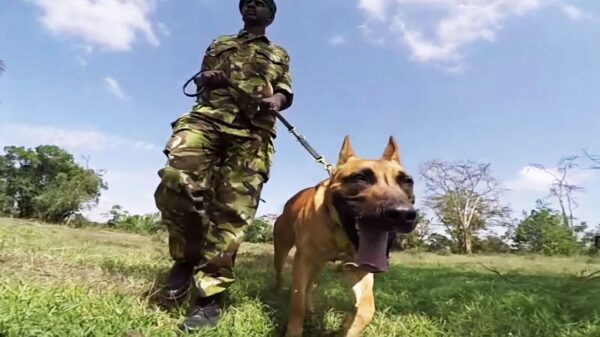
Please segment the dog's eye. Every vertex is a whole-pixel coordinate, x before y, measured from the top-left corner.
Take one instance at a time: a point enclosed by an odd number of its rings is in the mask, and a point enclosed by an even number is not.
[[[367,182],[368,180],[367,176],[365,174],[361,173],[355,173],[350,176],[349,175],[349,180],[355,182]]]
[[[399,184],[404,185],[411,185],[411,187],[414,183],[414,181],[412,177],[406,175],[402,175],[398,177]]]
[[[356,172],[346,178],[347,183],[364,183],[373,184],[377,181],[375,177],[374,172],[369,169],[364,170],[359,172]]]

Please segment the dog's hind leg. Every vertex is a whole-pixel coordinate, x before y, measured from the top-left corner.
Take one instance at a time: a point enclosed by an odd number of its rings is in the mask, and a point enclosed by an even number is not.
[[[372,320],[374,316],[375,308],[373,289],[374,279],[373,274],[358,270],[350,271],[351,282],[353,283],[352,289],[355,295],[356,301],[356,313],[346,324],[347,328],[345,337],[360,337],[364,329]]]
[[[281,295],[283,287],[283,271],[289,252],[294,245],[294,238],[293,225],[285,216],[281,216],[275,221],[273,230],[274,242],[274,264],[276,275],[276,292],[278,296]]]

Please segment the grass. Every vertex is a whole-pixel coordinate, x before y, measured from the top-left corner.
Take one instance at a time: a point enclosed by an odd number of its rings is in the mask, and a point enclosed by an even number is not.
[[[178,336],[177,328],[185,309],[166,311],[159,308],[155,301],[157,291],[170,264],[165,239],[92,229],[74,229],[19,220],[0,219],[0,337],[99,336],[124,336],[131,337]],[[430,254],[394,254],[390,273],[376,276],[376,319],[367,329],[364,336],[459,337],[474,336],[569,337],[600,336],[600,279],[588,276],[600,268],[600,260],[586,257],[554,258],[535,256],[441,256]],[[270,247],[265,245],[243,244],[236,269],[237,281],[228,294],[228,309],[219,327],[195,334],[199,336],[223,337],[228,336],[280,336],[284,327],[287,308],[287,295],[282,303],[272,294],[273,278]],[[306,336],[335,336],[345,316],[353,307],[352,295],[343,285],[335,268],[329,267],[319,280],[315,296],[317,311],[308,318]]]

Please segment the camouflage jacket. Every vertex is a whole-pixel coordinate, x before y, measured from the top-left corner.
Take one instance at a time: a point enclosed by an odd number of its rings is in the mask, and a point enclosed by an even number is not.
[[[287,103],[282,109],[288,108],[293,101],[292,80],[290,70],[288,53],[285,49],[273,43],[264,35],[257,36],[242,30],[236,35],[223,35],[212,41],[205,53],[201,70],[221,70],[241,89],[258,101],[270,91],[274,93],[279,92],[287,96]],[[274,137],[276,118],[272,113],[259,111],[256,101],[232,88],[224,88],[203,91],[198,102],[194,107],[193,112],[207,118],[221,122],[224,126],[231,127],[240,131],[255,127],[269,131]]]

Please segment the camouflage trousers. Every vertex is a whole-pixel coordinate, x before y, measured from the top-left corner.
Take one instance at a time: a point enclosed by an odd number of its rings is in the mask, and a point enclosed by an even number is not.
[[[166,166],[159,171],[161,181],[155,193],[155,201],[169,232],[169,249],[171,257],[176,261],[187,261],[197,265],[195,279],[201,298],[223,292],[235,279],[233,269],[238,248],[242,240],[246,229],[251,223],[255,215],[263,185],[268,179],[273,152],[272,137],[264,132],[228,128],[218,123],[187,115],[173,123],[173,132],[165,148],[164,152],[168,158]]]

